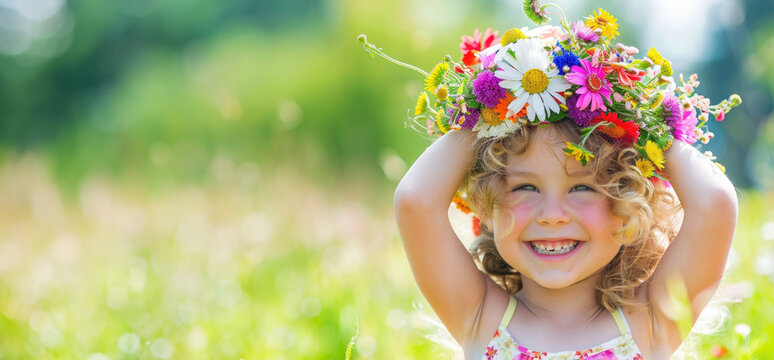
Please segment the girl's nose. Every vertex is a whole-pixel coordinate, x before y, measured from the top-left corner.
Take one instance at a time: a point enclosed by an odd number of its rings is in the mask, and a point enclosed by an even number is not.
[[[541,205],[537,215],[537,222],[544,225],[558,225],[567,223],[571,220],[567,211],[566,212],[565,204],[561,199],[553,198],[546,198]]]

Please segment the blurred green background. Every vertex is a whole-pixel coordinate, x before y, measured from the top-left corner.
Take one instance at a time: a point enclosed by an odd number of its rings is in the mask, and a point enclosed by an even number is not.
[[[368,55],[354,38],[361,33],[395,57],[428,70],[447,53],[458,59],[460,36],[490,27],[499,31],[529,25],[516,1],[433,0],[382,2],[347,0],[228,1],[150,0],[111,2],[92,0],[0,0],[0,358],[90,359],[342,359],[358,326],[352,359],[434,358],[455,356],[414,283],[396,231],[391,206],[393,187],[429,142],[403,125],[407,109],[413,107],[422,80],[418,75]],[[711,315],[722,322],[684,354],[710,359],[724,346],[730,358],[773,358],[774,346],[766,342],[774,324],[769,308],[774,299],[774,133],[774,4],[767,0],[722,1],[664,0],[634,3],[557,0],[571,20],[585,17],[601,5],[620,20],[621,42],[646,50],[652,45],[673,62],[676,73],[700,73],[701,93],[717,101],[737,92],[745,101],[722,122],[709,124],[717,137],[701,150],[712,150],[741,191],[740,224],[723,291]],[[464,239],[469,220],[459,217],[454,222]]]

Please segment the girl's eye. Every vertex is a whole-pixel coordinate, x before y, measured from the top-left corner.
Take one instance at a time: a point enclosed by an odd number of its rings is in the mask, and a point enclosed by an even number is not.
[[[512,192],[519,191],[517,190],[533,191],[537,191],[537,189],[535,186],[528,184],[523,184],[525,185],[520,185],[512,189]]]
[[[591,186],[585,185],[577,185],[572,188],[571,192],[578,191],[592,191],[593,193],[594,189]]]
[[[521,190],[528,191],[534,191],[539,192],[537,188],[533,185],[529,184],[523,184],[525,185],[521,185],[514,187],[511,191],[513,192]],[[580,191],[588,191],[595,192],[595,191],[592,186],[586,185],[577,185],[572,188],[571,192]]]

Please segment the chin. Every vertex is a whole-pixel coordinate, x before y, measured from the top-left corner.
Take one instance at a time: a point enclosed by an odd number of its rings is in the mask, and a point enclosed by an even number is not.
[[[544,288],[553,289],[560,289],[574,284],[584,279],[574,273],[565,271],[555,270],[551,270],[536,275],[530,278],[535,282]]]

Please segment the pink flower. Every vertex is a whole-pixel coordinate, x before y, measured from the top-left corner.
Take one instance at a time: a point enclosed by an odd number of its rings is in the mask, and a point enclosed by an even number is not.
[[[487,69],[493,66],[494,64],[494,59],[497,54],[497,52],[491,52],[491,53],[487,55],[483,55],[479,52],[479,58],[481,62],[482,66],[483,69]]]
[[[487,352],[485,353],[487,360],[491,360],[496,354],[497,356],[497,348],[496,350],[493,346],[489,346],[487,349]]]
[[[591,104],[591,111],[599,109],[607,111],[603,101],[603,95],[609,104],[612,91],[611,86],[605,77],[605,72],[601,66],[597,67],[593,66],[589,60],[580,59],[581,66],[576,65],[571,68],[571,72],[565,77],[568,82],[580,86],[576,91],[580,96],[576,105],[579,109],[585,109]]]
[[[462,41],[459,46],[461,51],[463,54],[462,62],[467,66],[471,66],[480,62],[477,55],[480,51],[489,47],[494,44],[499,40],[497,36],[498,32],[488,28],[482,35],[476,28],[473,36],[462,36]]]
[[[593,43],[599,41],[599,35],[592,29],[584,25],[584,22],[578,21],[573,24],[573,31],[575,32],[575,36],[580,40]]]
[[[723,121],[725,116],[725,111],[722,109],[715,113],[715,117],[717,121]]]
[[[698,137],[695,130],[697,130],[696,126],[698,122],[694,109],[693,108],[683,111],[681,119],[669,125],[673,127],[673,134],[675,139],[683,141],[688,144],[694,144],[698,139]]]

